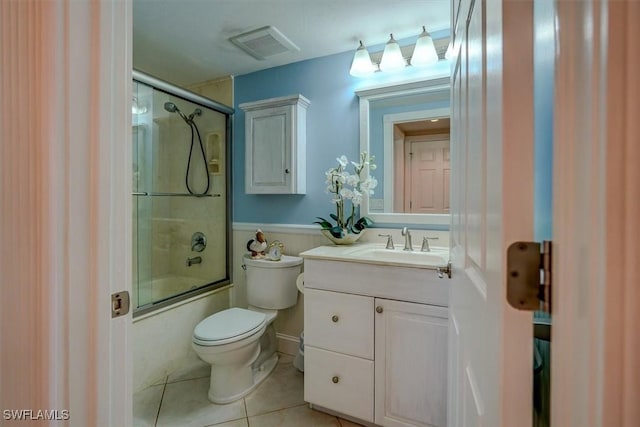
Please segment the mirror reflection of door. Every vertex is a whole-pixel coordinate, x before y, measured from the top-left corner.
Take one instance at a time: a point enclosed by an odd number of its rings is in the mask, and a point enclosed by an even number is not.
[[[425,214],[449,214],[449,206],[450,159],[449,142],[449,119],[444,118],[397,123],[394,124],[394,212]]]

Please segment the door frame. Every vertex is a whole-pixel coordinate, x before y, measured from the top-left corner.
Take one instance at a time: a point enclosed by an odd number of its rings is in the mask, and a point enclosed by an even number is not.
[[[0,354],[0,394],[4,409],[54,410],[57,417],[69,417],[65,425],[128,426],[132,424],[132,389],[131,314],[111,319],[111,293],[131,289],[131,116],[132,0],[103,0],[88,2],[26,0],[2,3],[0,10],[0,31],[3,39],[1,112],[0,183],[3,205],[0,221],[2,229],[0,268],[3,283],[12,286],[0,286],[0,299],[12,302],[0,311],[0,334],[14,349]]]
[[[559,53],[556,59],[554,126],[554,267],[552,351],[551,424],[561,426],[635,425],[640,417],[640,338],[637,332],[640,315],[637,308],[640,303],[640,268],[638,262],[640,255],[640,168],[640,149],[637,143],[640,138],[640,81],[640,54],[634,41],[640,37],[640,5],[636,2],[561,2],[556,2]]]

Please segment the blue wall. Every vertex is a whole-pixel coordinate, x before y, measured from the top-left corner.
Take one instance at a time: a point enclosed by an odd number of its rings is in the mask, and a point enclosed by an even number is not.
[[[335,209],[325,191],[324,172],[336,164],[335,158],[343,154],[356,161],[359,151],[359,127],[358,99],[354,92],[358,89],[422,77],[441,75],[448,72],[449,64],[445,60],[430,69],[405,70],[400,74],[377,73],[367,78],[354,78],[348,72],[353,56],[352,51],[291,64],[236,77],[234,83],[236,112],[234,118],[232,157],[233,167],[233,195],[234,199],[233,220],[239,222],[298,224],[312,224],[316,216],[327,216]],[[245,147],[244,112],[237,106],[241,103],[299,93],[311,100],[307,114],[307,195],[248,195],[244,193],[244,165]],[[535,2],[535,19],[536,27],[534,51],[535,58],[534,83],[535,99],[535,240],[550,239],[552,235],[552,167],[554,48],[553,18],[549,0]],[[384,45],[369,47],[370,52],[382,51]],[[375,198],[382,197],[382,182],[376,192]],[[411,44],[416,40],[400,40],[401,45]],[[434,38],[441,38],[449,34],[434,34]],[[377,158],[377,164],[382,167],[382,158]]]
[[[404,70],[400,75],[377,73],[369,78],[358,78],[348,75],[354,51],[342,53],[291,64],[236,77],[234,81],[234,115],[232,156],[233,170],[233,222],[296,224],[312,224],[316,216],[328,217],[334,210],[330,194],[325,192],[325,171],[337,164],[335,158],[344,154],[351,160],[357,160],[359,155],[359,103],[354,91],[366,87],[419,77],[427,77],[437,74],[448,73],[449,65],[445,60],[435,66],[427,69]],[[307,165],[306,172],[307,190],[306,195],[245,195],[244,169],[245,143],[244,112],[238,107],[241,103],[300,93],[312,102],[307,111]],[[415,39],[399,41],[401,45],[413,43]],[[369,52],[382,50],[383,46],[374,46]]]
[[[353,54],[349,52],[273,68],[250,74],[236,77],[234,100],[235,106],[233,146],[232,150],[233,172],[234,222],[245,222],[297,224],[312,224],[316,216],[325,216],[334,211],[329,194],[325,193],[324,172],[336,164],[335,158],[343,154],[355,161],[359,153],[359,127],[358,100],[354,92],[355,80],[348,73]],[[244,112],[237,106],[241,103],[300,93],[311,101],[307,111],[307,166],[306,171],[307,195],[245,195],[244,168],[245,146]]]
[[[534,238],[538,241],[552,239],[552,213],[553,189],[552,185],[553,167],[553,113],[554,73],[554,52],[555,48],[554,31],[554,11],[552,0],[539,0],[534,3],[534,20],[535,26],[534,37],[534,103],[535,125],[535,146],[534,159],[535,165],[534,188]]]

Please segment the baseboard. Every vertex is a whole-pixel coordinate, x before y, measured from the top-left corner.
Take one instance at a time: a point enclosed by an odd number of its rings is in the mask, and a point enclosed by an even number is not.
[[[380,427],[373,423],[353,417],[321,406],[309,403],[309,407],[312,409],[329,414],[348,421],[367,427]]]
[[[299,339],[300,338],[280,333],[276,333],[277,343],[278,352],[294,356],[298,355],[299,347]]]

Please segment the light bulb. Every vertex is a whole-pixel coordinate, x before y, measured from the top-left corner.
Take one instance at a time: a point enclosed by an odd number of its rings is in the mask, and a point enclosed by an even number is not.
[[[438,62],[438,57],[432,38],[423,25],[423,30],[416,42],[411,60],[411,65],[416,66],[425,66],[434,64]]]
[[[361,41],[360,40],[360,44],[354,55],[350,70],[350,75],[358,77],[365,76],[374,72],[375,68],[371,60],[369,53]]]
[[[387,43],[384,50],[380,64],[380,71],[393,71],[401,69],[406,66],[406,62],[402,54],[400,47],[396,41],[393,37],[393,34],[391,34],[390,39]]]

